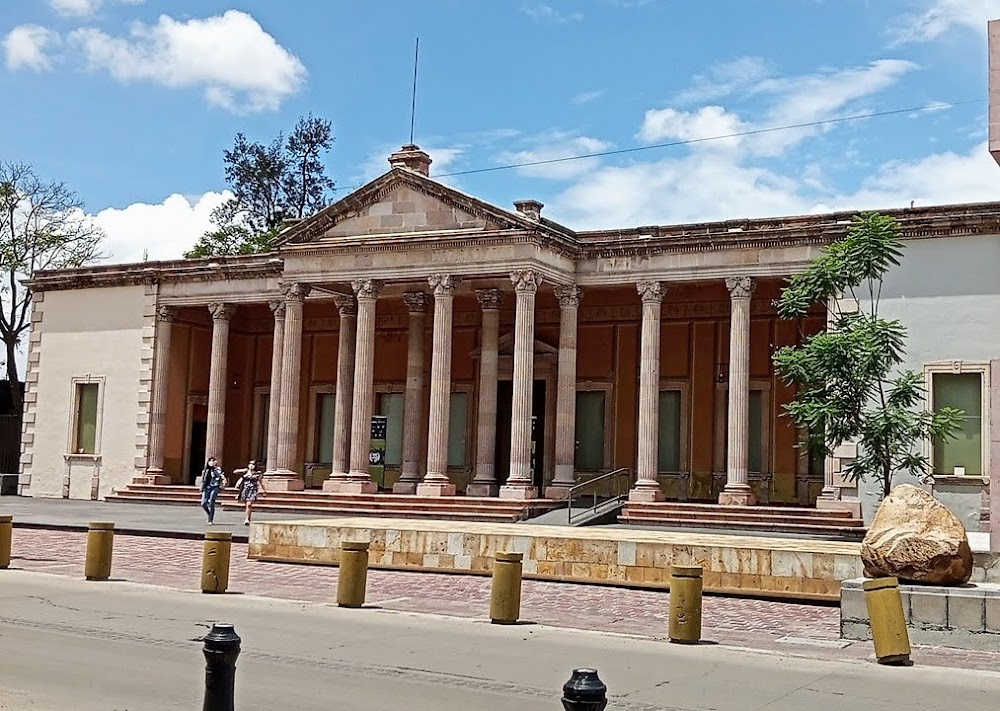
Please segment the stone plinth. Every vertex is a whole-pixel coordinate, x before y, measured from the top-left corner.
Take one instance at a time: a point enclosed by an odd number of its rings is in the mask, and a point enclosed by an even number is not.
[[[303,491],[305,487],[304,481],[296,477],[278,476],[268,476],[265,482],[265,486],[268,492],[278,492]]]

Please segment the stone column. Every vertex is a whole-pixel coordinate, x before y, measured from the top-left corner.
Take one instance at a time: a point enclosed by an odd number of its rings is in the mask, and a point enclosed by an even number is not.
[[[453,301],[457,280],[449,275],[435,275],[428,278],[434,294],[433,346],[432,354],[427,464],[427,470],[424,480],[417,486],[416,493],[421,496],[450,496],[456,494],[456,489],[447,476],[447,453],[449,430],[451,383],[451,368]]]
[[[568,497],[570,488],[575,484],[575,459],[576,441],[575,437],[577,345],[578,310],[582,290],[574,285],[556,287],[555,292],[561,308],[558,366],[555,448],[555,469],[553,481],[545,490],[545,498],[561,499]]]
[[[749,341],[751,296],[756,284],[752,277],[732,277],[725,280],[731,296],[730,349],[728,399],[727,482],[719,498],[719,504],[741,506],[754,505],[756,501],[748,483],[749,397]]]
[[[267,445],[266,454],[266,468],[265,475],[271,476],[275,473],[277,466],[279,443],[279,431],[281,399],[281,386],[286,303],[282,300],[268,302],[274,318],[272,352],[272,359],[268,413]]]
[[[282,353],[280,410],[276,473],[268,485],[269,489],[276,491],[303,490],[304,482],[293,469],[296,463],[298,443],[300,394],[301,355],[304,301],[309,291],[309,286],[297,283],[292,283],[285,286],[285,318]]]
[[[150,416],[147,476],[151,484],[170,484],[170,477],[163,474],[167,396],[172,327],[177,310],[169,306],[158,306],[156,314],[155,350],[154,358],[155,365]]]
[[[213,319],[212,344],[210,368],[206,444],[206,457],[216,457],[220,462],[224,462],[224,436],[227,383],[227,368],[230,321],[236,310],[234,304],[214,303],[208,307]]]
[[[424,365],[424,339],[426,319],[426,310],[429,299],[425,292],[410,292],[402,296],[409,312],[406,386],[404,397],[404,411],[402,453],[402,466],[400,479],[393,487],[393,493],[414,494],[421,479],[420,444],[423,415]]]
[[[382,281],[366,279],[354,281],[352,285],[357,299],[357,331],[354,370],[354,384],[350,457],[350,466],[347,481],[335,489],[341,493],[364,494],[378,493],[378,484],[371,480],[369,472],[369,459],[373,402],[374,360],[376,303],[383,286]]]
[[[347,482],[349,469],[350,433],[352,422],[356,332],[357,318],[357,304],[353,295],[338,294],[333,296],[339,312],[337,371],[334,411],[334,427],[332,451],[332,468],[330,477],[323,484],[324,491],[336,491]]]
[[[534,352],[534,318],[535,296],[541,281],[540,275],[530,270],[511,272],[511,279],[515,288],[516,296],[511,435],[510,472],[507,483],[500,489],[500,498],[521,499],[536,498],[538,492],[533,483],[533,472],[531,468],[531,430]]]
[[[660,281],[638,282],[637,288],[642,304],[639,399],[638,408],[638,442],[636,484],[629,496],[629,501],[648,502],[661,501],[665,498],[658,481],[658,444],[661,311],[664,288]]]
[[[478,422],[475,475],[467,490],[469,496],[498,496],[499,490],[495,476],[498,359],[499,313],[504,294],[498,289],[480,289],[476,294],[482,309],[482,317],[478,398]]]

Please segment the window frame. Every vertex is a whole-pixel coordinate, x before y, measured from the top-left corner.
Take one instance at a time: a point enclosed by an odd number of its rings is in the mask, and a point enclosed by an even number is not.
[[[465,462],[461,465],[446,464],[446,468],[450,471],[461,472],[471,471],[475,462],[475,447],[477,443],[475,438],[476,426],[476,420],[478,413],[477,401],[474,396],[475,389],[472,383],[453,383],[449,392],[449,418],[451,411],[451,395],[458,393],[465,393],[467,400],[465,431]],[[449,423],[449,438],[451,435],[451,429]],[[406,415],[404,406],[404,422]]]
[[[613,384],[605,381],[578,381],[575,388],[574,397],[581,392],[603,392],[605,397],[604,418],[604,438],[601,469],[595,470],[577,470],[583,472],[603,473],[611,470],[612,448],[615,434],[613,430],[615,420],[613,416],[614,410],[613,399],[614,395]],[[575,408],[574,411],[574,470],[576,470],[576,451],[578,444],[576,437]]]
[[[763,415],[761,425],[761,452],[762,472],[750,472],[748,460],[748,476],[770,476],[774,471],[772,429],[774,417],[771,380],[751,377],[749,384],[749,391],[761,391]],[[728,436],[727,427],[729,380],[716,384],[714,461],[713,466],[715,473],[725,474],[727,470],[727,454]]]
[[[689,443],[691,432],[689,415],[690,409],[690,384],[688,380],[661,378],[657,394],[657,401],[659,405],[659,394],[664,391],[680,391],[680,432],[678,440],[680,449],[679,454],[679,471],[657,471],[659,475],[682,474],[689,473],[691,468],[688,456],[690,449]],[[660,412],[657,406],[658,420],[656,424],[658,434]],[[659,445],[657,451],[657,469],[659,469]]]
[[[981,475],[969,474],[957,476],[979,477],[989,480],[991,459],[989,448],[990,442],[991,422],[990,418],[991,366],[990,361],[982,360],[967,360],[955,359],[927,362],[923,368],[925,395],[928,411],[935,411],[933,381],[934,376],[938,374],[950,375],[979,374],[981,378],[981,471]],[[923,441],[921,449],[928,462],[928,475],[937,478],[956,475],[951,472],[934,473],[934,446],[932,437]]]
[[[106,377],[88,373],[84,375],[71,377],[69,402],[71,407],[66,448],[67,457],[85,459],[100,459],[102,450],[103,417],[104,397],[106,386]],[[95,437],[93,453],[77,453],[77,438],[79,423],[79,417],[81,385],[94,385],[97,384],[97,401],[95,417]]]
[[[319,419],[320,413],[318,400],[320,394],[336,396],[336,384],[310,385],[309,392],[309,406],[308,420],[309,424],[307,438],[308,464],[332,464],[332,462],[320,462],[318,448],[320,444],[319,427],[320,423]]]
[[[400,395],[403,397],[402,420],[400,424],[405,430],[406,415],[405,406],[405,383],[395,382],[387,382],[374,385],[374,394],[372,406],[372,410],[373,416],[379,414],[381,409],[381,398],[385,395]],[[400,463],[391,465],[387,463],[384,468],[388,471],[401,471],[402,467],[403,453],[405,446],[405,431],[400,433]]]
[[[269,416],[270,386],[258,386],[253,389],[253,403],[251,445],[251,452],[257,462],[265,462],[268,469],[273,469],[275,462],[266,462],[267,458],[268,430],[261,431],[264,420]],[[262,406],[263,396],[268,396],[268,406]]]

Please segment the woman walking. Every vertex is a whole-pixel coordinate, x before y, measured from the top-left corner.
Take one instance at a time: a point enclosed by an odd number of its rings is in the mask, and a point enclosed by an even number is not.
[[[208,525],[213,525],[216,501],[226,482],[225,476],[215,457],[210,457],[207,462],[202,474],[201,487],[201,507],[206,513],[208,517]]]
[[[249,525],[251,521],[253,504],[259,496],[267,493],[263,485],[263,479],[262,472],[256,471],[256,462],[251,460],[245,470],[236,470],[236,473],[242,473],[238,496],[239,500],[244,502],[245,506],[245,518],[244,525]]]

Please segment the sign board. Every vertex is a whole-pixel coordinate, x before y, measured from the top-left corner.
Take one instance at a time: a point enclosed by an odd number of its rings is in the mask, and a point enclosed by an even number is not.
[[[537,425],[538,417],[533,415],[531,418],[530,451],[530,468],[533,477],[536,470],[536,459],[537,437]]]
[[[369,462],[369,474],[372,480],[378,482],[380,486],[384,486],[385,474],[385,461],[388,417],[380,415],[373,415],[371,419],[371,428]]]

